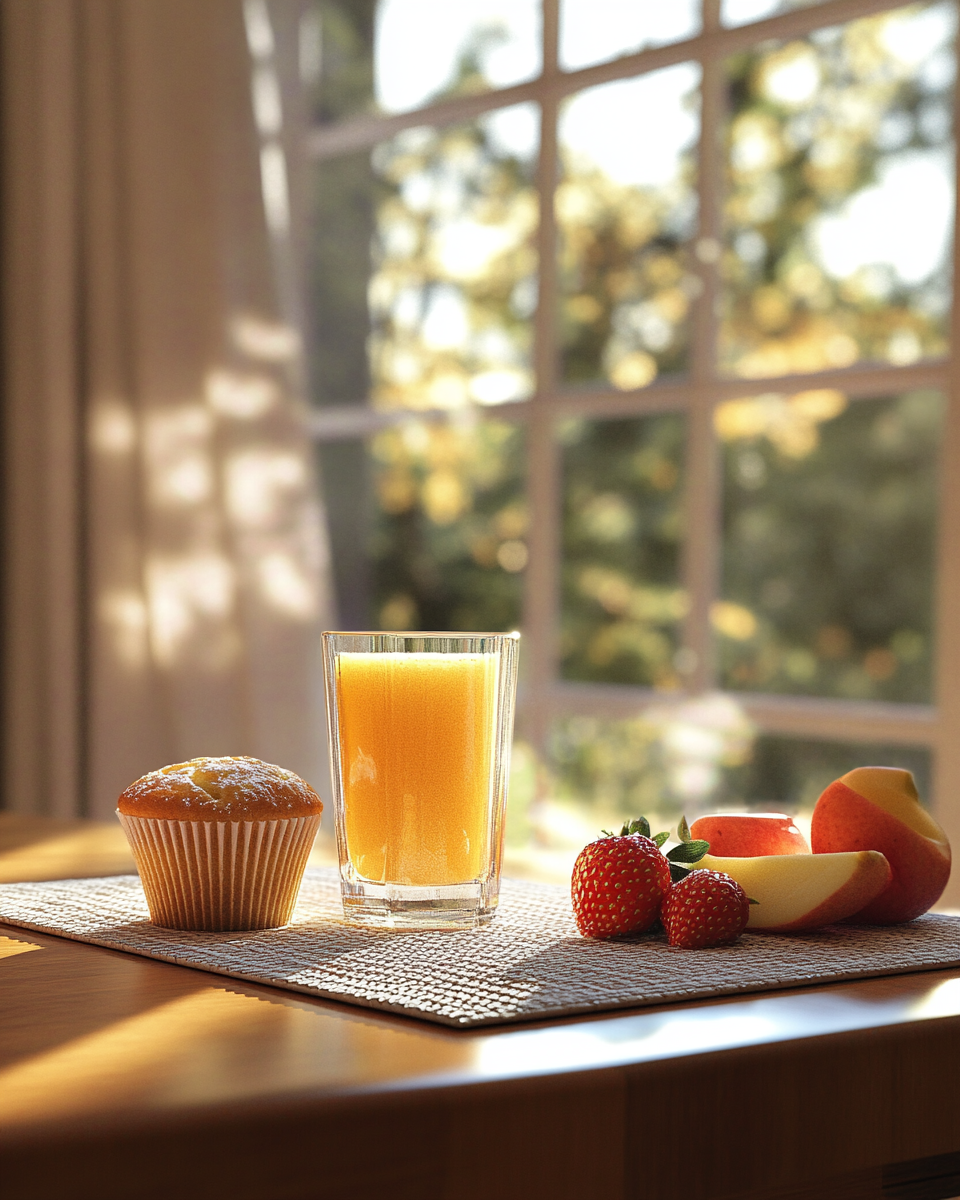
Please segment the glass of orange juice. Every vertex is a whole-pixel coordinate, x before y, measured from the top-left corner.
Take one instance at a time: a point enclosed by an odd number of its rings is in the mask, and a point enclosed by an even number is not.
[[[487,922],[495,915],[498,898],[504,814],[513,728],[519,634],[323,633],[323,652],[342,898],[345,916],[364,924],[410,928],[469,927]]]

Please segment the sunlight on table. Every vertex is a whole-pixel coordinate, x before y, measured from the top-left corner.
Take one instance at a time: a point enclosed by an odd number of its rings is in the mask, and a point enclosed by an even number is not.
[[[0,936],[0,959],[10,958],[25,953],[35,950],[41,950],[41,946],[27,942],[19,941],[6,936]]]
[[[0,814],[0,883],[24,880],[45,880],[131,873],[136,869],[124,835],[118,823],[83,821],[46,821],[10,814]]]

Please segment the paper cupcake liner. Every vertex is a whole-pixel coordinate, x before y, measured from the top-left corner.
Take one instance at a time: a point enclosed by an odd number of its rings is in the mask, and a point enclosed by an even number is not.
[[[292,914],[309,854],[321,819],[319,814],[266,821],[188,821],[137,817],[117,812],[137,864],[153,924],[164,927],[213,931],[274,928],[288,923]]]

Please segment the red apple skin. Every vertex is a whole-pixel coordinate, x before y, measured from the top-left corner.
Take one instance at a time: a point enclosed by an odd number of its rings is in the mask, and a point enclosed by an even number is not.
[[[852,879],[819,906],[795,922],[778,927],[778,931],[784,932],[808,930],[846,921],[856,922],[861,919],[859,913],[853,917],[847,916],[852,901],[854,905],[861,903],[866,896],[876,897],[887,888],[892,877],[891,869],[883,856],[879,855],[870,864],[870,870]]]
[[[811,850],[801,832],[788,815],[776,813],[724,813],[699,817],[690,827],[691,837],[710,842],[710,854],[717,857],[749,857],[798,854],[809,854]]]
[[[816,803],[811,826],[811,842],[814,853],[875,849],[884,854],[891,866],[892,878],[884,892],[847,920],[853,923],[886,925],[910,921],[927,911],[940,897],[949,879],[951,862],[950,849],[944,834],[941,841],[924,835],[855,790],[841,779],[829,785]]]
[[[746,856],[719,858],[706,854],[694,868],[723,872],[735,879],[748,895],[757,900],[757,907],[751,906],[747,929],[760,933],[801,932],[840,922],[859,911],[885,889],[891,878],[890,865],[882,854],[873,850],[833,855]],[[813,884],[813,889],[807,888],[806,903],[810,901],[809,891],[822,892],[822,868],[830,868],[849,867],[846,879],[832,891],[822,895],[819,904],[805,909],[797,903],[797,892],[805,890],[802,883]],[[830,859],[854,860],[842,864],[828,863]],[[784,907],[793,913],[791,918],[783,911]]]

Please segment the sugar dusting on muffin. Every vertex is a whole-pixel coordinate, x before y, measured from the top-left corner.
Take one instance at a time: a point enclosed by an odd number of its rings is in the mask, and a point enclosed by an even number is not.
[[[291,771],[250,757],[203,757],[167,766],[149,773],[128,786],[118,799],[118,811],[126,815],[156,819],[197,821],[273,820],[321,813],[324,804],[312,787]]]
[[[168,928],[213,931],[276,928],[290,921],[315,835],[320,824],[323,805],[313,788],[289,770],[248,757],[204,757],[155,770],[127,787],[118,800],[118,817],[132,848],[153,924]]]

